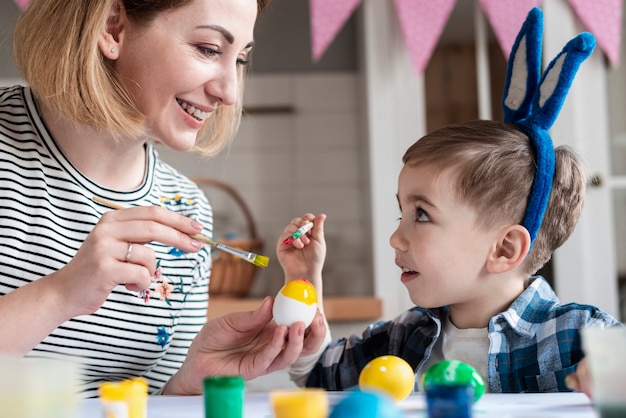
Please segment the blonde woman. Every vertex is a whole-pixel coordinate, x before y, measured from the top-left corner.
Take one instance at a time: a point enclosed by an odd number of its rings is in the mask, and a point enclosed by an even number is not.
[[[210,250],[190,236],[198,233],[212,235],[212,209],[196,185],[159,159],[153,141],[178,151],[196,150],[208,156],[215,154],[231,140],[240,122],[243,73],[254,44],[253,31],[256,18],[269,0],[99,0],[33,0],[18,21],[14,37],[16,61],[28,85],[0,89],[0,277],[1,353],[77,360],[83,365],[82,396],[94,397],[101,382],[141,376],[148,380],[151,393],[200,394],[205,375],[234,374],[250,378],[290,365],[299,355],[316,351],[324,336],[323,319],[314,323],[305,340],[303,324],[278,328],[271,320],[271,300],[266,300],[256,313],[238,313],[205,324],[211,263]],[[115,211],[92,198],[106,199],[129,208]]]

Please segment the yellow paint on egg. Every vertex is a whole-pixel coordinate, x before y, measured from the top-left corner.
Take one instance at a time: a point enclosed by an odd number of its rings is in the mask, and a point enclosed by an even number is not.
[[[317,295],[314,286],[308,281],[304,279],[295,279],[285,284],[277,294],[274,301],[273,312],[274,319],[277,324],[290,326],[297,322],[303,322],[307,328],[312,323],[317,311]]]
[[[312,305],[317,303],[317,296],[315,288],[308,280],[304,279],[297,279],[290,281],[284,285],[280,292],[287,297],[304,303],[308,305]]]

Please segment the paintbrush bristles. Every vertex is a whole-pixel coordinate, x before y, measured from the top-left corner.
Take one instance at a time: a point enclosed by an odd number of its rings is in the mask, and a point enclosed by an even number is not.
[[[267,267],[269,262],[269,258],[265,256],[260,255],[256,255],[255,260],[254,258],[253,264],[260,267]]]
[[[191,235],[191,237],[199,241],[236,256],[259,267],[267,267],[269,262],[269,258],[265,256],[260,255],[240,249],[232,247],[200,234]],[[115,202],[113,202],[93,195],[92,199],[97,202],[117,210],[126,208],[126,207]]]

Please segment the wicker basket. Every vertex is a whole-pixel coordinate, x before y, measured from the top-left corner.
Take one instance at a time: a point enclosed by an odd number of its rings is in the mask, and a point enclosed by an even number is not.
[[[248,293],[259,268],[255,265],[223,251],[213,250],[213,263],[209,291],[210,295],[216,295],[232,297],[245,297]],[[221,190],[234,200],[242,211],[246,219],[250,238],[220,239],[224,244],[258,254],[263,251],[263,241],[259,238],[256,223],[248,206],[238,192],[231,186],[221,181],[211,178],[194,178],[193,180],[200,188],[213,187]]]

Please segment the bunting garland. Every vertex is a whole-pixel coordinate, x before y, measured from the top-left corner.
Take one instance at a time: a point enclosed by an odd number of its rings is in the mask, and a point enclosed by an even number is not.
[[[341,1],[333,0],[310,0],[309,6],[310,12],[310,21],[312,33],[317,35],[311,37],[312,57],[314,61],[318,61],[345,23],[355,9],[360,4],[361,0],[345,0]]]
[[[403,35],[413,64],[417,73],[421,74],[425,68],[457,0],[394,0],[396,11]],[[605,54],[613,68],[620,64],[620,51],[622,24],[623,0],[569,0],[570,5],[582,23],[596,38],[599,47]],[[363,0],[309,0],[312,58],[315,63],[319,60],[350,16]],[[508,57],[517,33],[529,10],[533,7],[540,7],[543,0],[478,0],[492,27],[504,55]],[[30,0],[13,0],[22,9],[26,8]]]
[[[598,45],[606,55],[613,67],[618,67],[620,60],[620,53],[621,29],[623,2],[622,0],[569,0],[570,5],[580,20],[595,37]]]
[[[413,66],[419,75],[423,72],[438,41],[457,0],[394,0],[397,16]],[[595,36],[599,47],[606,55],[613,67],[619,66],[623,0],[569,0],[570,6],[587,30]],[[311,19],[312,60],[318,61],[348,18],[363,0],[309,0]],[[515,38],[529,10],[534,7],[540,7],[543,0],[477,0],[492,28],[505,57],[509,56]]]
[[[480,0],[480,5],[492,27],[493,31],[505,57],[509,57],[515,40],[518,33],[530,10],[534,7],[540,7],[541,0]]]
[[[412,63],[418,73],[422,73],[426,66],[449,17],[450,14],[456,4],[456,0],[440,0],[436,1],[428,0],[394,0],[397,14],[401,28],[409,53]]]
[[[15,2],[18,6],[22,10],[26,8],[30,0],[14,0]]]

